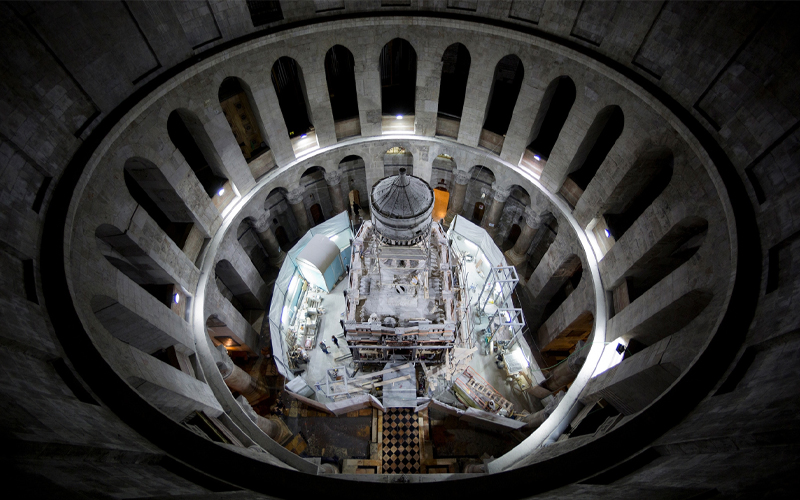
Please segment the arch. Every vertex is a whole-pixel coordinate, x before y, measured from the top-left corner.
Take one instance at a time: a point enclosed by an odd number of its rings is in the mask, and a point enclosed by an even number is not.
[[[524,67],[519,57],[512,53],[503,57],[496,65],[488,101],[483,128],[499,136],[504,136],[508,130],[524,77]]]
[[[611,237],[618,240],[667,187],[672,179],[674,164],[674,158],[672,152],[667,148],[660,147],[649,151],[641,155],[617,185],[614,190],[604,204],[603,215]]]
[[[239,312],[246,319],[250,316],[248,310],[255,310],[264,313],[263,308],[258,299],[251,291],[245,281],[234,267],[228,260],[222,259],[215,264],[215,275],[217,287],[220,292]]]
[[[305,194],[311,198],[312,202],[312,206],[308,208],[309,221],[312,225],[316,225],[326,219],[326,214],[330,215],[334,211],[329,188],[325,180],[325,169],[319,166],[312,166],[305,170],[300,179],[300,183],[305,189]]]
[[[688,216],[672,226],[657,242],[624,273],[620,282],[613,284],[613,288],[626,287],[628,303],[632,303],[656,284],[676,270],[696,254],[702,245],[708,230],[708,223],[705,219],[695,216]]]
[[[367,203],[365,198],[362,205],[361,196],[368,192],[365,161],[360,156],[354,155],[348,155],[341,159],[338,165],[338,170],[342,175],[342,182],[346,182],[346,189],[348,193],[348,207],[351,211],[353,203],[358,203],[360,207]],[[355,198],[352,196],[355,191]]]
[[[379,64],[381,84],[381,106],[383,115],[413,115],[415,111],[415,101],[417,62],[417,55],[412,45],[407,41],[401,38],[395,38],[386,43],[382,48],[379,60]]]
[[[477,202],[484,205],[484,210],[487,209],[491,199],[491,190],[496,178],[492,170],[482,165],[475,165],[470,170],[470,180],[467,186],[463,205],[460,212],[459,212],[473,220],[477,214],[475,207]]]
[[[268,253],[260,241],[255,228],[255,220],[251,217],[245,217],[240,222],[237,228],[236,233],[237,240],[244,251],[248,256],[251,262],[265,281],[270,282],[269,278],[274,272],[274,267],[270,265]]]
[[[567,178],[562,185],[559,191],[570,204],[574,207],[582,194],[595,175],[608,154],[621,134],[624,126],[624,116],[620,106],[612,105],[604,108],[597,114],[586,134],[569,166]]]
[[[453,187],[452,182],[454,177],[453,173],[457,166],[453,158],[447,155],[439,154],[433,161],[431,167],[431,184],[437,189],[441,189],[448,192],[451,192]]]
[[[550,83],[545,92],[532,128],[527,149],[542,160],[546,161],[549,157],[572,107],[576,97],[576,89],[573,80],[568,76],[560,76]]]
[[[406,175],[413,175],[413,168],[414,158],[412,153],[405,148],[397,146],[399,147],[393,147],[386,151],[383,156],[384,172],[384,177],[388,177],[394,175],[398,175],[401,168],[406,168]]]
[[[249,86],[240,79],[235,77],[226,77],[220,85],[218,92],[218,98],[225,117],[246,161],[249,163],[270,149],[266,141],[266,136],[260,115],[256,111]]]
[[[273,64],[271,72],[271,79],[278,98],[280,108],[290,137],[300,136],[310,131],[313,127],[309,113],[310,108],[304,79],[301,67],[294,59],[287,56],[282,56]]]
[[[276,187],[269,192],[264,201],[264,208],[272,214],[273,222],[271,226],[277,237],[277,230],[279,226],[283,229],[282,233],[286,236],[288,248],[286,248],[283,242],[279,239],[279,244],[282,249],[288,250],[289,244],[300,237],[298,226],[294,213],[289,204],[287,198],[287,190],[282,187]]]
[[[467,48],[462,43],[454,43],[445,50],[442,57],[442,66],[438,105],[438,113],[440,117],[461,120],[466,94],[466,90],[471,62],[471,57]]]
[[[124,181],[130,195],[148,214],[179,248],[183,249],[190,232],[193,227],[193,219],[184,201],[177,193],[159,168],[148,160],[137,157],[126,160],[123,169],[123,175]]]
[[[211,314],[206,321],[206,329],[208,334],[215,346],[223,345],[228,351],[247,350],[243,340],[230,329],[225,322],[220,319],[217,314]]]
[[[327,51],[324,62],[327,86],[332,109],[333,118],[335,122],[359,117],[355,75],[355,62],[351,51],[345,47],[337,44],[332,47]]]
[[[199,119],[195,114],[183,109],[176,109],[171,112],[167,121],[167,132],[173,145],[179,150],[210,198],[224,196],[229,181],[225,175],[212,143]]]
[[[153,259],[126,233],[109,224],[102,224],[96,228],[95,237],[101,253],[105,259],[119,271],[129,278],[165,306],[180,316],[183,317],[183,304],[185,296],[169,274]]]

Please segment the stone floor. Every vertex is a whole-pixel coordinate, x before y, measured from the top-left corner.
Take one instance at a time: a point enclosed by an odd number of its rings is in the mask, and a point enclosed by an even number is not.
[[[420,472],[420,463],[421,449],[419,431],[419,420],[416,413],[410,409],[392,408],[383,414],[383,427],[382,450],[383,474],[416,474]]]

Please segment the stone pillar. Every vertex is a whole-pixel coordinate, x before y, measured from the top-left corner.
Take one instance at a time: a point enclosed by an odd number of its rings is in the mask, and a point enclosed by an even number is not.
[[[218,346],[221,358],[216,364],[226,384],[231,390],[239,393],[247,399],[251,404],[256,403],[268,396],[268,392],[265,386],[254,379],[246,372],[234,364],[223,346]]]
[[[528,392],[535,397],[541,399],[550,395],[558,391],[563,388],[574,380],[585,362],[591,346],[586,345],[586,341],[581,341],[576,344],[575,350],[568,358],[566,362],[563,362],[550,371],[546,379],[537,386],[529,388]]]
[[[279,417],[273,416],[266,418],[256,413],[253,409],[250,403],[240,395],[236,400],[244,412],[257,427],[279,444],[285,443],[292,434],[284,422]]]
[[[266,209],[263,214],[257,219],[252,218],[248,219],[256,233],[261,244],[268,256],[271,264],[276,267],[280,268],[285,258],[285,252],[283,252],[270,226],[270,212]]]
[[[526,261],[528,249],[541,224],[541,217],[536,214],[526,210],[525,217],[525,224],[513,248],[504,253],[509,263],[514,266],[518,266]]]
[[[341,181],[341,173],[337,171],[333,171],[324,173],[324,177],[328,187],[334,214],[338,214],[346,210],[346,205],[342,195],[340,183]]]
[[[521,420],[526,423],[525,430],[534,430],[541,426],[544,422],[553,412],[563,398],[563,392],[557,396],[553,398],[543,410],[524,416]]]
[[[466,196],[467,189],[471,176],[469,172],[461,170],[454,170],[455,180],[455,186],[449,199],[449,203],[447,213],[442,224],[448,228],[455,216],[461,214]]]
[[[305,192],[305,187],[296,187],[287,193],[286,198],[291,207],[298,225],[298,233],[301,238],[310,228],[310,225],[303,200]]]
[[[494,200],[483,220],[482,226],[487,232],[493,240],[497,235],[498,227],[505,203],[510,193],[510,188],[494,186],[493,200]]]

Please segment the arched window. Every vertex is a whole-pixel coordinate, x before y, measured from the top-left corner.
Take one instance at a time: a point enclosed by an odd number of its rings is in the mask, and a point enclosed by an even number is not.
[[[96,229],[95,234],[99,249],[108,262],[150,294],[166,307],[182,317],[184,300],[184,295],[168,273],[137,244],[128,234],[109,224],[102,224]]]
[[[604,214],[606,224],[610,237],[619,240],[631,226],[652,203],[666,188],[670,182],[673,174],[673,165],[674,159],[671,151],[665,148],[660,148],[643,154],[629,170],[609,197]]]
[[[182,250],[193,225],[193,220],[182,198],[177,194],[160,169],[148,160],[140,158],[131,158],[125,162],[123,173],[126,186],[131,196],[175,243]]]
[[[545,160],[549,157],[576,98],[576,90],[573,80],[567,76],[561,76],[548,85],[539,108],[536,119],[532,128],[530,142],[527,149],[540,158],[536,161]]]
[[[496,65],[483,128],[499,136],[503,136],[507,133],[522,84],[524,76],[524,70],[522,62],[516,55],[511,54],[502,58]]]
[[[228,180],[217,164],[211,141],[199,119],[192,113],[185,110],[173,110],[168,118],[167,127],[168,134],[174,146],[179,150],[210,198],[217,196],[225,196]]]
[[[415,111],[415,101],[417,58],[416,52],[409,42],[399,38],[395,38],[384,45],[380,57],[381,97],[383,115],[413,115]]]
[[[447,118],[460,119],[462,114],[471,61],[471,57],[466,47],[460,43],[456,43],[449,46],[445,51],[442,58],[442,68],[438,108],[439,115]]]
[[[224,79],[219,89],[218,96],[223,112],[245,159],[248,163],[270,149],[266,142],[260,117],[254,110],[249,89],[239,78],[229,77]]]
[[[586,135],[580,145],[570,165],[567,178],[559,191],[570,204],[574,207],[581,195],[595,175],[600,166],[621,134],[624,126],[624,116],[619,106],[613,105],[601,110],[596,116]]]
[[[558,233],[558,220],[549,213],[548,216],[543,218],[541,226],[535,235],[531,245],[532,249],[527,262],[527,267],[522,273],[527,281],[531,276],[554,241]]]
[[[283,56],[274,63],[271,73],[271,77],[278,99],[281,111],[290,137],[300,136],[310,131],[313,126],[309,117],[308,108],[308,98],[301,68],[293,58]]]
[[[331,104],[334,121],[340,121],[357,118],[359,114],[357,98],[354,65],[354,58],[350,50],[341,45],[335,45],[327,51],[325,59],[325,69],[327,85]]]

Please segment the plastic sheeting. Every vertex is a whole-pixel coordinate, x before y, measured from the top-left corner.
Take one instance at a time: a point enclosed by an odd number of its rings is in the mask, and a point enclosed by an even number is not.
[[[290,293],[290,287],[293,279],[302,280],[301,274],[298,269],[297,258],[315,235],[323,235],[338,246],[344,265],[349,265],[351,252],[350,241],[353,237],[349,219],[345,211],[310,229],[287,254],[289,258],[285,259],[275,283],[268,316],[273,354],[279,373],[290,380],[295,378],[288,366],[288,351],[285,341],[284,323],[291,311],[292,303],[296,298],[300,286],[292,287],[296,293]]]
[[[451,238],[454,233],[459,234],[479,247],[486,257],[491,263],[492,267],[503,266],[508,265],[502,252],[484,229],[474,224],[462,216],[458,215],[453,221],[448,232],[448,237]]]
[[[311,284],[329,292],[335,285],[338,278],[345,272],[340,257],[340,248],[326,236],[321,233],[313,236],[309,242],[297,257],[296,263],[303,278]]]

